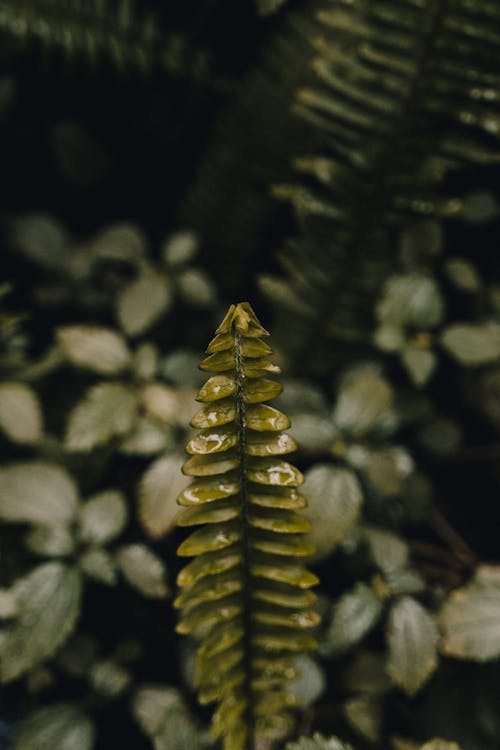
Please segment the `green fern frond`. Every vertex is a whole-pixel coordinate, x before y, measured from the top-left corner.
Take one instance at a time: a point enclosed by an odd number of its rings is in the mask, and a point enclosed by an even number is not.
[[[276,195],[293,203],[302,226],[303,239],[288,248],[281,258],[288,277],[286,293],[289,305],[310,319],[311,327],[320,319],[327,338],[364,338],[372,323],[372,302],[394,259],[396,228],[415,217],[461,217],[462,202],[439,191],[448,171],[472,164],[489,164],[500,160],[498,141],[500,133],[500,10],[493,0],[330,0],[319,15],[324,30],[313,40],[318,53],[312,64],[322,86],[303,88],[297,93],[296,110],[323,134],[324,152],[297,159],[296,167],[303,176],[303,185],[278,185]],[[265,282],[275,294],[277,281],[272,279]]]
[[[314,639],[303,630],[317,624],[318,616],[310,609],[316,598],[309,590],[318,580],[299,560],[312,552],[311,546],[304,536],[310,524],[295,511],[307,503],[297,489],[304,479],[299,471],[280,457],[296,449],[295,441],[283,431],[290,426],[285,415],[265,402],[281,393],[280,384],[266,377],[280,370],[266,358],[273,351],[260,337],[268,335],[248,303],[232,305],[208,348],[201,369],[216,373],[201,389],[197,399],[206,404],[190,423],[201,432],[186,444],[190,456],[182,471],[195,479],[179,496],[178,503],[186,507],[177,524],[182,527],[201,525],[179,546],[178,555],[195,557],[177,576],[181,591],[174,604],[183,611],[177,631],[187,633],[202,641],[197,654],[196,679],[201,703],[218,702],[212,724],[214,735],[223,738],[224,750],[253,750],[260,736],[284,736],[293,724],[289,711],[295,701],[285,684],[296,676],[295,662],[298,653],[315,647]]]
[[[12,37],[16,38],[26,45],[36,40],[45,49],[61,49],[68,59],[82,58],[94,65],[108,59],[120,70],[136,69],[145,72],[157,67],[174,73],[201,74],[205,64],[201,53],[186,50],[182,39],[175,35],[162,35],[154,15],[140,13],[132,0],[118,0],[114,4],[109,0],[0,0],[0,30]]]

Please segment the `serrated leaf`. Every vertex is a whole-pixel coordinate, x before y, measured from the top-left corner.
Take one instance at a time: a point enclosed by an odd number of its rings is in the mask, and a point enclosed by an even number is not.
[[[77,366],[86,368],[103,375],[112,375],[123,371],[130,363],[130,353],[124,338],[112,329],[94,326],[77,325],[58,328],[56,333],[58,341],[68,361]]]
[[[39,461],[32,461],[7,465],[0,469],[0,518],[5,521],[14,522],[28,522],[40,524],[69,523],[75,516],[78,504],[78,492],[75,482],[63,468],[51,463]]]
[[[116,490],[108,490],[100,493],[87,500],[80,508],[79,515],[80,528],[79,533],[81,540],[86,543],[98,545],[105,544],[119,536],[127,524],[127,507],[124,495]]]
[[[436,355],[433,351],[409,345],[404,348],[401,355],[402,362],[410,377],[414,384],[418,387],[426,385],[432,376],[437,366],[438,362]]]
[[[409,695],[414,695],[425,683],[436,669],[438,660],[437,655],[438,632],[434,620],[424,607],[413,598],[407,596],[398,600],[393,606],[390,613],[387,633],[389,653],[387,668],[392,679],[397,684]]]
[[[286,750],[353,750],[352,746],[334,737],[327,738],[316,732],[312,737],[308,738],[301,737],[297,742],[291,742],[286,745]]]
[[[420,750],[461,750],[460,746],[456,742],[451,742],[441,739],[435,738],[421,746]]]
[[[122,262],[127,262],[139,266],[147,251],[147,241],[143,232],[135,224],[124,222],[120,222],[107,227],[96,235],[90,244],[89,251],[94,258]]]
[[[85,452],[114,438],[123,436],[131,430],[137,414],[137,397],[131,389],[117,383],[101,383],[92,387],[87,393],[85,397],[70,414],[66,437],[66,446],[69,450]]]
[[[479,366],[494,362],[500,358],[500,325],[494,321],[487,321],[481,324],[467,323],[450,326],[443,331],[441,338],[442,345],[449,354],[463,366]]]
[[[151,270],[146,272],[122,291],[117,302],[117,315],[121,327],[129,336],[135,336],[144,332],[154,324],[171,306],[173,301],[171,283],[167,275]]]
[[[398,275],[390,278],[385,285],[382,298],[377,306],[377,318],[382,322],[422,329],[426,329],[434,327],[442,321],[444,310],[442,295],[434,279],[421,273],[413,273]]]
[[[329,655],[334,655],[342,652],[359,642],[376,624],[382,612],[382,604],[372,589],[361,581],[350,591],[342,595],[338,602],[334,607],[332,619],[321,645],[321,653]]]
[[[186,479],[181,472],[183,458],[177,454],[170,454],[155,461],[144,474],[141,480],[139,488],[139,515],[140,521],[147,533],[153,537],[159,537],[167,533],[175,526],[176,518],[179,513],[179,508],[177,504],[177,497],[186,485]]]
[[[313,559],[320,559],[327,556],[346,536],[352,529],[358,520],[363,499],[361,488],[357,479],[353,472],[348,469],[335,467],[328,464],[317,464],[305,474],[304,493],[310,503],[304,513],[311,523],[312,529],[310,533],[310,538],[316,549]]]
[[[337,401],[333,414],[333,419],[338,428],[356,437],[362,436],[383,425],[391,414],[393,406],[393,392],[391,386],[381,375],[376,368],[368,367],[362,367],[350,372],[342,381],[339,388]]]
[[[344,714],[351,727],[361,736],[371,742],[376,742],[380,740],[382,721],[382,707],[380,702],[364,695],[352,697],[345,702],[343,708]]]
[[[82,580],[78,570],[58,562],[48,562],[39,566],[15,583],[12,589],[19,607],[19,614],[13,625],[6,629],[4,638],[0,643],[0,682],[9,682],[50,657],[66,640],[74,629],[80,611]]]
[[[25,384],[12,382],[0,384],[0,427],[10,440],[14,442],[28,444],[37,442],[41,438],[43,431],[41,406],[37,394]]]
[[[448,655],[463,659],[472,659],[478,661],[485,661],[497,658],[500,654],[500,566],[482,566],[472,583],[451,593],[441,610],[439,617],[439,622],[443,632],[442,651]]]
[[[170,593],[166,580],[166,572],[162,561],[150,550],[145,546],[138,543],[121,547],[118,551],[116,558],[119,569],[129,584],[144,596],[150,598],[165,598]]]
[[[154,743],[155,750],[200,750],[213,742],[202,734],[194,722],[178,690],[170,686],[152,685],[144,685],[135,692],[131,703],[132,714],[146,735],[151,738]]]
[[[13,750],[92,750],[94,745],[95,733],[94,725],[90,718],[84,714],[77,705],[69,703],[58,703],[35,711],[20,723],[14,735]]]
[[[79,565],[83,573],[96,582],[106,585],[114,585],[117,580],[117,575],[116,566],[114,558],[107,550],[98,547],[85,550],[79,557]]]

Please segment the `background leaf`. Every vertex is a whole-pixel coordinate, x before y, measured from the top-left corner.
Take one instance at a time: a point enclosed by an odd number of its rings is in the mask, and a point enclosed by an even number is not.
[[[355,475],[349,469],[337,468],[328,464],[318,464],[305,473],[304,493],[310,502],[304,513],[311,523],[312,527],[310,537],[316,549],[313,559],[320,559],[328,555],[346,536],[352,529],[358,520],[363,498],[361,489]]]
[[[85,397],[71,413],[69,419],[66,437],[66,447],[71,451],[89,451],[115,437],[120,437],[127,433],[132,427],[137,414],[137,397],[129,388],[117,383],[101,383],[92,387],[87,393]]]
[[[493,566],[493,572],[496,576],[492,574],[481,577],[481,570],[472,583],[451,593],[441,609],[439,621],[444,634],[442,645],[444,653],[458,658],[484,661],[500,657],[500,566]]]
[[[390,613],[387,633],[389,652],[387,668],[392,679],[410,695],[415,694],[425,683],[437,667],[437,653],[438,633],[437,628],[431,616],[420,603],[410,597],[403,597],[394,604]]]
[[[104,544],[118,537],[126,526],[128,513],[125,498],[121,492],[114,490],[106,490],[90,498],[81,506],[79,515],[80,529],[80,537],[84,542],[92,544]]]
[[[29,387],[21,383],[0,383],[0,427],[10,440],[20,443],[36,443],[42,436],[43,428],[40,402],[35,392]]]
[[[122,336],[111,329],[94,326],[75,325],[58,328],[57,338],[67,359],[74,365],[87,368],[99,374],[108,375],[116,374],[124,370],[130,364],[130,354],[126,343]]]
[[[19,614],[13,625],[7,629],[4,639],[0,641],[0,682],[8,682],[18,677],[34,666],[46,660],[64,643],[74,629],[80,611],[81,597],[81,577],[78,570],[58,562],[48,562],[37,567],[30,573],[17,581],[12,589],[19,607]]]
[[[78,491],[75,483],[69,474],[62,468],[54,464],[40,461],[32,461],[8,465],[0,468],[0,518],[9,522],[56,523],[69,523],[75,516],[78,503]]]
[[[158,557],[144,545],[136,544],[120,547],[117,554],[117,563],[120,570],[129,584],[144,596],[150,598],[164,598],[170,593],[166,580],[164,565]]]
[[[24,719],[16,730],[13,745],[13,750],[90,750],[94,747],[95,731],[93,722],[77,705],[68,703],[56,703],[47,707],[37,710]]]
[[[143,475],[139,488],[139,517],[142,525],[148,534],[153,537],[159,537],[167,533],[174,527],[179,510],[177,503],[177,497],[187,484],[186,479],[181,472],[183,458],[177,454],[170,454],[156,460]]]

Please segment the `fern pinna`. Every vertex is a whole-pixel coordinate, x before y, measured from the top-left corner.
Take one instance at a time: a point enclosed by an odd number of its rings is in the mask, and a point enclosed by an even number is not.
[[[196,478],[177,498],[180,505],[189,507],[179,516],[180,527],[202,525],[180,545],[177,554],[194,558],[177,576],[182,590],[175,603],[183,612],[177,629],[202,641],[197,653],[196,680],[201,703],[219,702],[212,721],[213,735],[223,738],[224,750],[253,750],[260,738],[282,737],[294,724],[289,711],[295,701],[285,684],[297,675],[295,664],[298,653],[315,647],[315,640],[303,630],[316,624],[319,618],[311,608],[316,596],[309,590],[318,580],[299,560],[313,551],[304,534],[310,529],[307,521],[294,511],[307,505],[304,497],[296,490],[304,478],[296,468],[279,457],[297,449],[294,439],[283,431],[291,425],[285,414],[264,402],[280,394],[281,385],[265,376],[281,371],[266,358],[273,350],[260,338],[268,335],[248,303],[232,304],[207,350],[208,356],[199,367],[214,374],[201,389],[197,399],[206,404],[193,418],[191,425],[201,431],[186,444],[190,457],[183,466],[184,473]]]

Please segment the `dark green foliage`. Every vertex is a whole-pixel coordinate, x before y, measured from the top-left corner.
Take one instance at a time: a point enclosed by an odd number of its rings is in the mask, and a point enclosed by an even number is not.
[[[117,0],[115,4],[110,0],[0,0],[0,29],[28,44],[33,38],[46,50],[61,49],[68,59],[82,57],[96,67],[103,60],[110,60],[119,70],[136,69],[145,73],[157,67],[172,71],[201,75],[204,65],[203,55],[184,49],[185,44],[179,36],[164,36],[158,26],[158,22],[151,13],[143,14],[141,6],[136,4],[134,0]]]
[[[290,730],[289,708],[294,705],[293,696],[284,685],[298,675],[295,666],[298,652],[313,648],[316,642],[303,631],[319,623],[317,614],[310,609],[316,599],[308,590],[318,579],[303,567],[300,559],[313,551],[303,534],[309,530],[309,523],[294,511],[307,503],[296,488],[304,481],[300,471],[279,457],[296,449],[295,441],[284,430],[291,426],[285,414],[264,403],[281,393],[280,385],[266,376],[280,371],[266,358],[273,350],[260,338],[267,335],[247,302],[231,306],[208,348],[201,369],[217,373],[201,389],[197,398],[207,405],[192,419],[192,426],[202,429],[186,446],[192,456],[183,466],[184,473],[197,478],[179,495],[179,504],[188,507],[177,520],[180,527],[201,525],[180,546],[177,554],[196,558],[179,573],[178,582],[183,589],[175,603],[183,611],[178,630],[202,640],[196,660],[196,682],[201,703],[219,702],[212,724],[214,735],[223,739],[224,750],[250,750],[265,737],[280,737]]]
[[[325,146],[319,153],[304,154],[294,162],[303,177],[302,185],[282,185],[275,188],[275,195],[293,202],[302,231],[300,241],[291,243],[280,256],[288,278],[286,289],[273,280],[263,280],[264,288],[307,321],[306,331],[320,325],[324,336],[338,340],[363,340],[372,325],[372,304],[393,263],[395,229],[414,217],[461,217],[464,209],[461,201],[439,190],[449,171],[475,164],[490,164],[499,160],[500,113],[498,108],[500,19],[495,3],[441,0],[380,2],[336,0],[325,4],[318,16],[323,28],[313,38],[317,56],[311,61],[320,84],[297,91],[296,110],[323,134]],[[294,347],[301,347],[300,337],[294,336]]]

